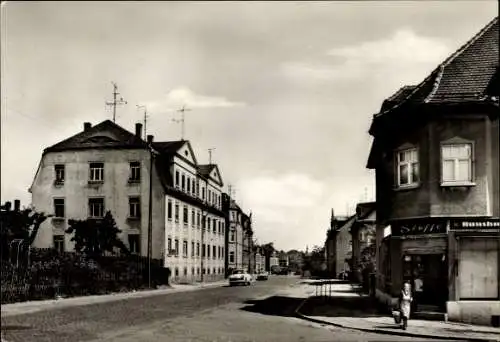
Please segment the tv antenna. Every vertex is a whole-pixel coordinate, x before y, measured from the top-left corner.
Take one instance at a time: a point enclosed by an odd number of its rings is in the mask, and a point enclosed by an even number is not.
[[[115,82],[111,82],[113,86],[113,101],[111,102],[107,101],[106,104],[108,106],[112,106],[113,108],[113,122],[117,121],[116,120],[116,109],[117,105],[127,104],[127,100],[126,102],[121,96],[118,100],[117,96],[121,94],[118,92],[118,88],[116,83]]]
[[[176,111],[181,113],[181,119],[172,119],[172,121],[177,123],[181,123],[181,140],[184,140],[185,126],[185,113],[186,111],[190,111],[192,110],[185,107],[187,106],[183,105],[183,107]]]

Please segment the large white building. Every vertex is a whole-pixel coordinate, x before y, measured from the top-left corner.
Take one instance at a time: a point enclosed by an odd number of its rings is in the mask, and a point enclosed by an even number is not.
[[[120,237],[133,253],[147,255],[149,212],[151,208],[152,237],[152,258],[163,259],[165,266],[171,268],[173,281],[215,280],[223,278],[225,249],[224,243],[225,227],[221,193],[223,182],[217,165],[202,165],[198,164],[189,141],[155,142],[150,135],[147,142],[141,138],[142,125],[137,123],[135,135],[107,119],[94,127],[85,122],[83,131],[57,144],[45,149],[30,190],[35,209],[55,216],[44,222],[33,245],[44,248],[53,247],[67,251],[75,249],[70,236],[64,233],[69,219],[101,219],[107,211],[111,212],[121,232]]]

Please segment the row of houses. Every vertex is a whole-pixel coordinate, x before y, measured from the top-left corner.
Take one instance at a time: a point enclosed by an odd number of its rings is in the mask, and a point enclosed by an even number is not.
[[[120,237],[134,254],[147,255],[149,232],[151,236],[151,257],[163,260],[165,266],[171,269],[173,281],[184,282],[216,280],[224,278],[232,269],[243,268],[252,272],[255,268],[255,257],[253,252],[253,234],[251,214],[247,215],[223,189],[224,185],[219,166],[213,163],[205,164],[199,163],[189,141],[155,141],[151,134],[144,141],[142,137],[142,125],[137,123],[133,134],[110,120],[106,120],[94,126],[85,122],[82,131],[44,150],[30,190],[34,209],[54,216],[45,221],[37,235],[33,246],[43,248],[56,248],[62,251],[71,251],[75,248],[70,236],[64,233],[70,219],[101,219],[107,211],[111,212],[121,232]]]
[[[500,94],[498,50],[499,25],[496,17],[477,34],[433,70],[421,83],[404,87],[384,101],[379,112],[374,115],[369,132],[374,138],[366,167],[375,170],[376,186],[376,201],[372,204],[375,213],[370,223],[375,230],[376,274],[376,296],[380,302],[395,306],[403,282],[411,282],[416,294],[416,314],[438,314],[449,320],[488,325],[497,324],[500,316],[500,217],[499,98]],[[335,273],[344,268],[346,259],[356,259],[360,249],[354,236],[359,233],[353,227],[359,219],[357,214],[345,220],[338,220],[339,229],[334,229],[335,248],[342,250],[329,265]],[[346,246],[349,242],[348,229],[352,231],[352,253]]]

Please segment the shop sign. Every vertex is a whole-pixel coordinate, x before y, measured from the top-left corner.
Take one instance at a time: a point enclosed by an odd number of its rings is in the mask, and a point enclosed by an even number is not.
[[[396,236],[413,235],[420,235],[433,234],[446,233],[446,222],[410,222],[412,223],[393,224],[391,225],[392,229],[392,234]]]
[[[500,230],[500,219],[471,219],[469,220],[453,220],[451,223],[451,229],[459,231],[470,230],[474,231],[485,230]]]

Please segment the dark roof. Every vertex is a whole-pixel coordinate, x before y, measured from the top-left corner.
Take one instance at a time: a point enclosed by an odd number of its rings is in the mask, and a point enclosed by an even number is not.
[[[56,144],[45,149],[43,153],[76,149],[103,148],[147,148],[147,143],[139,137],[123,128],[110,120],[106,120],[90,128],[86,131],[83,131],[72,136]],[[99,132],[110,132],[99,137]]]
[[[202,165],[198,165],[198,170],[199,174],[207,178],[216,166],[215,164],[204,164]]]
[[[483,101],[487,99],[487,95],[498,95],[498,88],[491,90],[491,83],[495,78],[498,85],[498,52],[499,34],[498,17],[496,17],[466,43],[444,61],[424,80],[417,86],[405,86],[385,101],[381,108],[381,112],[376,116],[392,110],[406,103],[442,103],[474,101]]]
[[[168,154],[174,154],[187,142],[183,140],[179,141],[175,141],[157,142],[153,142],[153,148],[159,152],[161,153]]]

